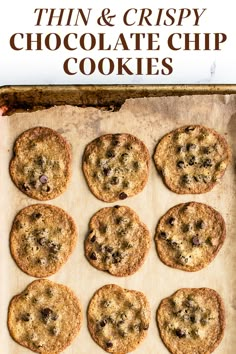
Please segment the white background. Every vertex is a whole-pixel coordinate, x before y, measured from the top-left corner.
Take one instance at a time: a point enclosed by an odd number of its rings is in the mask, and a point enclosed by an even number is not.
[[[23,0],[19,1],[9,0],[0,4],[0,22],[1,26],[0,43],[0,86],[9,85],[55,84],[178,84],[224,84],[236,84],[236,38],[235,23],[236,3],[231,0],[220,1],[210,0],[203,1],[199,0],[161,0],[157,1],[151,0],[121,1],[102,0],[96,1],[54,0]],[[70,32],[75,32],[79,34],[90,32],[94,33],[107,32],[107,40],[114,44],[119,33],[125,33],[128,39],[129,32],[147,32],[160,33],[160,41],[161,49],[157,51],[103,51],[94,50],[90,51],[77,50],[72,52],[67,51],[62,47],[56,51],[49,51],[45,49],[41,51],[15,51],[10,48],[9,41],[11,35],[16,32],[26,33],[31,32],[42,32],[46,33],[55,32],[62,36]],[[81,59],[85,57],[92,57],[96,62],[101,58],[108,56],[116,61],[115,57],[157,57],[161,59],[172,56],[174,72],[169,76],[157,75],[131,76],[127,75],[119,76],[115,72],[108,76],[96,72],[92,75],[88,76],[79,73],[73,76],[66,75],[63,70],[63,61],[72,56]],[[128,27],[122,24],[122,15],[128,8],[152,8],[153,14],[150,18],[154,25],[159,8],[191,8],[208,8],[199,21],[200,27],[193,26],[195,17],[193,15],[184,21],[184,26],[178,27],[174,25],[169,27],[161,26],[134,26]],[[166,40],[170,34],[175,32],[223,32],[227,34],[227,40],[222,47],[222,51],[172,51],[167,48]],[[75,27],[35,26],[37,17],[34,13],[34,8],[92,8],[88,26],[81,25]],[[101,14],[102,9],[107,7],[111,8],[111,14],[117,15],[113,22],[117,25],[113,27],[102,27],[97,24],[97,19]],[[135,20],[140,19],[137,14]]]

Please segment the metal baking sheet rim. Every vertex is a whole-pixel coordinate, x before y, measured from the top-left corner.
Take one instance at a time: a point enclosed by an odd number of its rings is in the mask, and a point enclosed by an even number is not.
[[[17,109],[34,110],[48,108],[57,105],[63,105],[65,104],[77,106],[88,106],[105,107],[114,106],[113,109],[118,110],[122,105],[126,99],[131,98],[154,97],[169,96],[198,95],[227,94],[236,94],[236,85],[84,85],[64,86],[50,85],[48,86],[8,86],[0,87],[0,107],[5,105],[10,108],[8,114],[14,113]]]

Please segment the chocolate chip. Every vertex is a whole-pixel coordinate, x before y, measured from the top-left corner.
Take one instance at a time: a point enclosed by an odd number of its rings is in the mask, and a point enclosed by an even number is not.
[[[128,333],[127,332],[123,330],[119,330],[119,332],[118,332],[120,336],[124,338],[128,336]]]
[[[42,214],[38,212],[34,212],[31,216],[32,219],[35,220],[39,220],[37,219],[41,218]]]
[[[199,176],[193,176],[194,181],[199,182],[200,180]]]
[[[111,301],[109,300],[104,300],[102,304],[103,306],[103,307],[107,308],[111,305]]]
[[[132,150],[133,148],[131,144],[129,143],[128,142],[125,146],[127,150]]]
[[[29,182],[31,187],[36,188],[37,184],[37,181],[33,180],[32,180]]]
[[[112,138],[112,143],[111,141],[112,146],[116,146],[120,145],[120,141],[117,139],[116,138]]]
[[[121,223],[123,219],[122,217],[117,217],[116,220],[116,224],[121,224]]]
[[[186,257],[180,254],[178,257],[179,263],[183,265],[187,264],[188,262],[188,257]]]
[[[159,238],[162,238],[160,239],[166,240],[167,238],[167,233],[163,231],[162,230],[159,234]]]
[[[42,347],[46,344],[42,341],[38,342],[37,344],[35,343],[33,344],[37,347],[35,348],[41,349],[39,348],[44,348]]]
[[[109,246],[106,246],[105,248],[108,253],[112,253],[113,251],[113,247]]]
[[[47,242],[47,239],[44,237],[40,237],[42,238],[37,239],[37,241],[41,246],[45,246]]]
[[[51,298],[54,294],[54,292],[52,288],[47,288],[46,290],[46,294]]]
[[[195,127],[191,126],[189,126],[185,128],[185,132],[187,133],[191,133],[190,132],[195,130]]]
[[[110,167],[106,167],[104,168],[103,169],[103,173],[105,176],[109,176],[110,172],[111,172],[111,168]]]
[[[171,224],[169,225],[174,226],[175,222],[175,218],[174,217],[170,217],[168,220],[168,224]]]
[[[194,338],[198,338],[199,336],[199,334],[198,329],[194,328],[196,329],[191,330],[191,332],[190,332],[192,337]]]
[[[46,184],[48,181],[48,177],[45,175],[41,175],[39,178],[39,180],[41,183],[42,184]]]
[[[50,252],[55,253],[56,253],[60,250],[61,246],[61,245],[56,243],[52,241],[49,241],[48,245],[49,249]]]
[[[23,315],[22,313],[21,320],[25,322],[29,322],[31,318],[31,317],[30,313],[24,313]]]
[[[141,328],[141,324],[136,324],[133,326],[133,330],[136,332],[140,332]]]
[[[182,225],[182,230],[183,232],[187,232],[191,230],[191,228],[190,224],[186,224]]]
[[[177,330],[176,328],[175,334],[176,332],[176,336],[178,336],[180,338],[186,337],[186,334],[184,330],[178,328]]]
[[[185,163],[184,165],[184,161],[180,160],[181,161],[178,161],[176,165],[177,165],[177,167],[182,169],[183,167],[184,169]]]
[[[121,207],[119,205],[115,205],[114,208],[119,209]]]
[[[58,261],[58,259],[59,259],[57,254],[50,252],[49,255],[49,260]]]
[[[114,252],[112,255],[113,259],[113,263],[116,263],[114,264],[119,263],[120,263],[122,259],[122,256],[120,252],[118,251]]]
[[[108,150],[106,153],[106,157],[109,158],[111,158],[115,157],[115,152],[112,150]]]
[[[146,324],[145,326],[145,324],[142,326],[143,330],[148,330],[149,326],[149,324]]]
[[[129,154],[128,153],[124,153],[120,155],[122,156],[120,158],[121,162],[125,163],[126,162],[127,162],[129,158]]]
[[[23,293],[23,296],[26,298],[28,298],[29,294],[30,293],[26,291],[26,292]]]
[[[127,228],[124,228],[122,227],[117,230],[117,234],[120,236],[122,236],[126,235],[128,231]]]
[[[107,183],[103,185],[103,189],[107,191],[111,190],[111,186],[110,183]]]
[[[119,199],[122,200],[126,199],[128,196],[126,193],[122,192],[119,194]]]
[[[25,183],[22,184],[22,189],[25,191],[29,191],[30,189],[30,188],[29,184]]]
[[[206,159],[203,163],[203,167],[211,167],[212,165],[212,160],[210,159]]]
[[[39,258],[38,260],[37,258],[37,263],[41,265],[46,265],[47,261],[46,258]]]
[[[202,175],[202,178],[204,183],[208,183],[210,180],[210,176]]]
[[[138,170],[140,165],[138,161],[134,161],[133,164],[133,168],[137,171]]]
[[[172,240],[168,240],[171,247],[175,249],[178,248],[178,243],[177,242]]]
[[[104,253],[105,252],[105,248],[103,244],[99,244],[98,247],[98,251]]]
[[[107,318],[108,320],[111,324],[115,324],[115,320],[114,317],[110,316]]]
[[[190,151],[190,152],[195,150],[197,146],[196,145],[196,144],[189,143],[188,145],[187,143],[187,150]]]
[[[122,247],[126,249],[129,249],[133,247],[133,245],[127,241],[126,241],[122,243]]]
[[[106,254],[102,259],[102,261],[106,263],[110,262],[110,255]]]
[[[180,145],[182,146],[178,146],[177,148],[177,152],[185,152],[186,150],[186,146]]]
[[[122,185],[124,189],[125,188],[128,188],[130,184],[129,181],[123,181]]]
[[[206,318],[202,318],[200,321],[200,323],[204,326],[208,323],[208,319]]]
[[[122,321],[124,321],[128,318],[127,317],[126,313],[121,313],[120,318],[121,316]]]
[[[188,163],[190,166],[195,165],[193,164],[197,161],[196,160],[195,156],[191,156],[191,157],[188,162]]]
[[[195,303],[192,296],[190,294],[184,303],[184,305],[191,308],[195,307]]]
[[[110,183],[113,185],[115,185],[119,184],[119,178],[114,176],[114,178],[113,176]]]
[[[41,310],[41,314],[45,317],[51,316],[50,315],[54,312],[49,308],[45,308]]]
[[[47,232],[47,229],[43,228],[44,229],[36,229],[33,231],[34,235],[39,236],[41,236],[47,234],[48,230]]]
[[[52,327],[50,330],[51,334],[57,336],[59,333],[59,329],[56,327]]]
[[[193,315],[189,317],[191,318],[190,319],[192,323],[197,323],[196,317]]]
[[[90,242],[94,243],[96,240],[96,235],[92,235],[94,236],[90,239]]]
[[[117,327],[119,327],[124,324],[125,321],[123,320],[121,320],[117,322]]]
[[[39,156],[36,161],[37,164],[42,167],[46,164],[46,158],[43,156]]]
[[[106,323],[107,325],[107,321],[108,320],[104,319],[100,321],[100,325],[101,327],[105,327]]]
[[[42,318],[44,322],[48,322],[51,317],[53,313],[53,311],[49,308],[43,308],[45,309],[41,309],[41,312],[40,310],[42,317]]]
[[[208,237],[205,242],[207,242],[205,243],[211,246],[213,245],[212,242],[212,238],[210,237]]]
[[[54,321],[56,321],[58,319],[58,315],[54,313],[51,315],[51,319]]]
[[[19,220],[16,220],[14,224],[16,229],[22,229],[23,227],[23,226],[20,222]]]
[[[208,154],[212,152],[213,148],[208,146],[206,146],[202,148],[202,152],[206,154]]]
[[[101,224],[100,223],[99,230],[100,232],[104,234],[105,232],[106,234],[107,229],[107,225]]]
[[[120,255],[119,251],[117,251],[111,255],[113,256],[111,257],[119,257]]]
[[[201,243],[198,237],[196,236],[195,235],[192,239],[192,242],[193,246],[199,246]]]
[[[190,175],[186,174],[182,176],[182,181],[184,184],[188,184],[191,183],[191,179]]]
[[[198,229],[204,229],[205,228],[205,224],[203,220],[199,220],[199,222],[198,220],[196,225]]]
[[[113,343],[111,341],[107,341],[109,342],[106,342],[106,347],[109,348],[113,347]]]
[[[97,256],[96,256],[95,252],[92,252],[90,255],[90,259],[95,260],[97,260]]]

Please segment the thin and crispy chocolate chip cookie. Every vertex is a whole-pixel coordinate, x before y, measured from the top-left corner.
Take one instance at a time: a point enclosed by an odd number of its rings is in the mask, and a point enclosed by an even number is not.
[[[10,237],[10,247],[12,255],[18,266],[26,273],[35,277],[45,277],[55,273],[65,263],[75,247],[77,236],[76,226],[72,218],[62,209],[51,205],[36,204],[26,207],[19,212],[15,218],[12,227]]]
[[[133,351],[146,336],[150,320],[150,307],[147,298],[143,293],[124,289],[116,285],[111,284],[102,287],[96,292],[90,302],[88,309],[88,328],[92,337],[96,343],[109,353],[127,353]]]
[[[149,153],[143,142],[134,136],[127,134],[109,134],[99,137],[88,144],[85,150],[83,158],[83,170],[89,187],[92,192],[97,198],[106,202],[113,202],[118,200],[122,200],[135,195],[142,191],[147,182],[149,170]]]
[[[208,265],[213,260],[223,244],[226,234],[225,222],[220,213],[206,204],[194,202],[190,202],[177,205],[170,209],[160,220],[157,227],[155,238],[158,253],[161,260],[167,265],[171,267],[187,271],[196,271],[201,269]]]
[[[8,328],[13,339],[21,345],[35,352],[43,354],[59,353],[69,346],[80,330],[82,319],[82,314],[80,302],[73,292],[66,286],[42,279],[34,281],[21,293],[13,298],[10,303],[8,313]]]
[[[212,189],[224,174],[230,159],[230,151],[226,141],[222,136],[212,129],[199,125],[194,125],[190,126],[184,126],[169,133],[162,138],[158,144],[154,155],[154,159],[157,169],[161,174],[168,188],[177,193],[182,194],[195,194],[204,193]]]
[[[14,155],[10,163],[10,174],[13,181],[20,190],[32,198],[40,200],[49,200],[55,198],[64,192],[67,186],[71,173],[71,148],[65,139],[55,131],[49,128],[43,127],[37,127],[28,130],[21,134],[17,139],[14,146]]]
[[[140,268],[144,261],[149,250],[150,244],[150,237],[148,229],[140,220],[137,214],[131,209],[125,206],[116,206],[100,209],[92,218],[89,225],[90,231],[85,242],[85,254],[90,263],[96,268],[100,270],[107,271],[111,274],[117,276],[127,276],[132,274]]]
[[[181,289],[171,296],[162,300],[157,312],[157,321],[161,338],[168,349],[173,354],[208,354],[212,353],[219,344],[223,337],[225,325],[225,314],[223,302],[221,298],[217,292],[211,289],[205,288]]]

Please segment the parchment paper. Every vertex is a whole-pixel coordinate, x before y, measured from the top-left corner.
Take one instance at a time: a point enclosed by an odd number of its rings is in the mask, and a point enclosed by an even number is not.
[[[133,99],[127,100],[118,112],[107,112],[91,108],[77,108],[69,106],[56,107],[32,113],[20,113],[7,117],[0,117],[0,211],[0,317],[0,352],[6,354],[27,354],[31,352],[15,343],[9,335],[6,322],[8,305],[12,296],[22,291],[34,278],[25,274],[16,266],[9,252],[9,233],[15,214],[24,207],[37,202],[18,191],[10,179],[8,168],[14,141],[18,135],[28,128],[39,126],[46,126],[57,130],[71,143],[73,152],[73,175],[69,186],[64,194],[48,203],[62,207],[75,219],[79,232],[79,237],[75,251],[59,272],[48,278],[54,281],[66,284],[73,289],[80,299],[83,307],[84,318],[81,332],[64,354],[99,354],[104,352],[91,338],[87,328],[86,311],[89,300],[98,288],[109,283],[114,283],[129,289],[144,291],[150,302],[152,311],[151,322],[147,337],[134,353],[141,354],[168,354],[167,350],[160,340],[156,323],[156,311],[161,299],[171,294],[181,287],[209,287],[218,291],[224,299],[226,310],[226,318],[227,322],[224,339],[214,353],[219,354],[234,354],[236,346],[235,326],[236,322],[236,175],[235,161],[236,157],[236,95],[207,95],[205,96],[191,96]],[[151,250],[145,263],[137,273],[127,278],[118,278],[97,270],[90,265],[84,256],[84,241],[88,228],[89,219],[100,208],[113,205],[97,200],[88,189],[81,168],[82,155],[86,144],[98,136],[107,133],[130,132],[144,141],[152,156],[156,144],[163,135],[181,125],[196,123],[203,124],[213,128],[225,136],[232,148],[233,158],[221,183],[208,193],[200,195],[177,195],[165,187],[152,161],[149,180],[143,192],[120,203],[132,207],[147,225],[151,233],[152,239]],[[227,225],[227,235],[225,243],[216,258],[206,269],[193,273],[184,272],[167,267],[158,258],[153,239],[158,220],[169,208],[179,203],[192,200],[207,203],[222,213]]]

